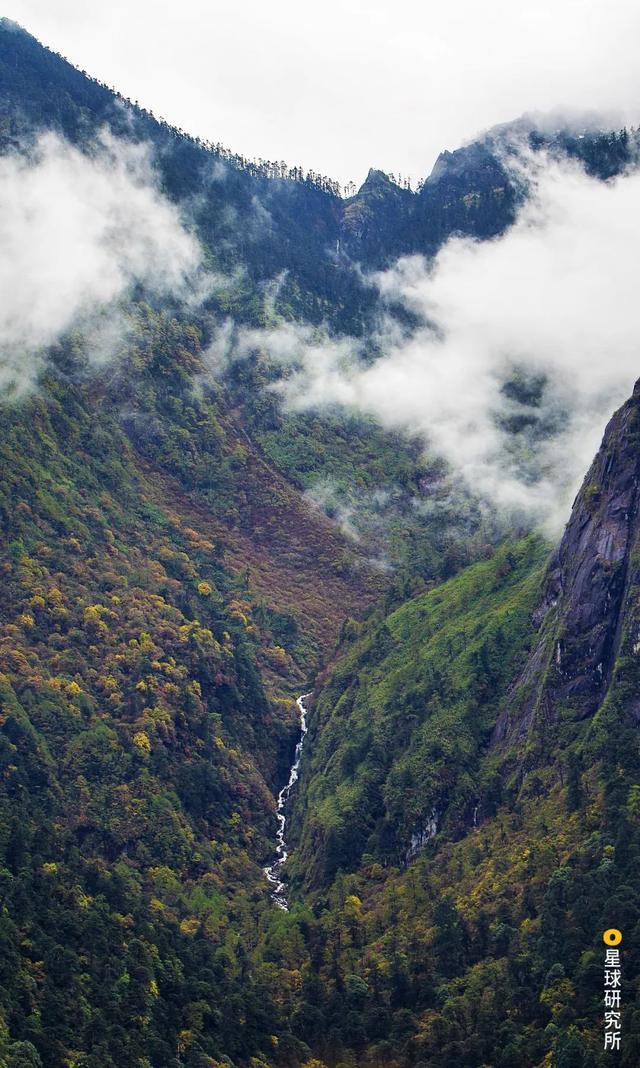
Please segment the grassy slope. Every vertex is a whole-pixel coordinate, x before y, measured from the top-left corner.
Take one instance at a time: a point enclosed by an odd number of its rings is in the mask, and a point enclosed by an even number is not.
[[[409,848],[412,834],[424,831],[435,810],[439,826],[449,829],[469,818],[482,788],[478,776],[478,758],[498,714],[498,699],[529,639],[530,618],[547,549],[536,538],[529,538],[470,568],[443,585],[404,604],[382,622],[366,628],[329,673],[314,714],[302,776],[300,846],[298,861],[309,885],[331,878],[339,868],[354,868],[365,852],[393,861],[403,856]]]

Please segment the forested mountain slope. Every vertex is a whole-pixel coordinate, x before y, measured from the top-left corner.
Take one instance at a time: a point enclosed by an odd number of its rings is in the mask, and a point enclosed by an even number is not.
[[[325,980],[330,990],[345,998],[344,1029],[331,1032],[327,1046],[339,1049],[348,1031],[349,982],[370,1011],[351,1040],[367,1063],[479,1066],[598,1065],[609,1063],[602,1049],[602,932],[613,925],[624,932],[624,1041],[619,1063],[635,1065],[640,1051],[640,1017],[637,1006],[640,953],[640,897],[635,876],[640,856],[639,792],[640,748],[637,729],[640,389],[613,418],[576,501],[562,541],[545,566],[545,547],[533,540],[509,546],[440,587],[405,604],[390,616],[353,627],[351,638],[319,689],[295,812],[297,835],[294,875],[321,916],[326,934]]]
[[[219,331],[288,325],[362,337],[380,313],[368,273],[407,253],[433,254],[451,234],[491,238],[509,226],[524,191],[506,173],[507,129],[442,157],[417,193],[373,169],[359,191],[344,199],[332,181],[284,165],[250,161],[176,131],[54,55],[11,22],[0,22],[0,144],[3,161],[37,158],[42,133],[96,161],[106,135],[148,157],[153,178],[201,249],[211,288],[197,301],[163,298],[138,282],[117,305],[118,349],[104,360],[76,323],[36,357],[39,372],[20,395],[7,389],[0,406],[0,1063],[10,1068],[215,1068],[493,1065],[499,1068],[600,1065],[597,940],[604,925],[624,927],[629,975],[636,975],[638,767],[635,725],[637,396],[615,417],[556,555],[538,536],[492,525],[471,493],[451,494],[442,461],[410,435],[391,432],[352,411],[292,412],[282,407],[273,384],[288,373],[255,344],[228,365],[211,357]],[[292,822],[291,911],[272,903],[262,866],[273,857],[275,793],[285,779],[297,733],[294,699],[320,672]],[[606,179],[636,160],[635,134],[535,135],[526,123],[512,135],[582,160],[590,172]],[[357,530],[337,488],[366,503],[371,527]],[[638,1022],[628,1008],[623,1065],[637,1064]],[[394,309],[399,330],[410,325],[408,312]]]
[[[249,162],[218,146],[207,146],[163,123],[80,72],[8,20],[0,21],[0,146],[5,153],[31,159],[40,134],[55,132],[90,158],[100,157],[105,129],[115,138],[114,146],[139,146],[147,156],[160,192],[176,204],[186,228],[197,236],[209,280],[219,280],[204,298],[186,308],[174,303],[167,313],[199,331],[201,348],[206,352],[226,323],[238,328],[267,328],[301,320],[307,328],[318,326],[339,338],[344,330],[357,337],[379,316],[379,297],[360,267],[368,264],[365,238],[351,246],[344,232],[346,213],[357,206],[359,196],[344,202],[330,182],[315,175],[303,177],[299,168]],[[436,523],[424,524],[412,505],[436,470],[419,443],[402,434],[384,432],[374,422],[356,414],[316,412],[310,420],[283,409],[271,387],[283,371],[256,343],[241,361],[232,362],[223,375],[229,407],[237,411],[241,435],[247,432],[269,463],[302,490],[328,483],[351,498],[380,491],[394,495],[391,525],[401,529],[392,555],[406,556],[404,532],[409,529],[422,565],[431,578],[439,573],[451,539]],[[385,196],[373,212],[376,231],[384,228]],[[384,184],[404,202],[416,196],[386,180]],[[377,531],[365,547],[370,556],[376,556]],[[157,311],[165,309],[147,293],[142,294]],[[128,421],[128,431],[135,433],[136,416]],[[392,238],[399,218],[385,232]],[[396,254],[390,245],[384,259]],[[464,561],[464,549],[454,552]]]
[[[192,1029],[210,1031],[207,1048],[245,1056],[270,1033],[267,989],[256,992],[243,958],[255,941],[256,913],[270,907],[261,867],[273,849],[274,790],[286,772],[295,718],[293,699],[338,633],[346,605],[362,611],[380,583],[353,547],[251,448],[224,408],[224,396],[197,397],[181,376],[199,360],[197,334],[147,312],[132,363],[108,389],[85,382],[64,347],[40,395],[2,413],[0,698],[2,763],[1,816],[3,856],[2,1005],[11,1035],[34,1044],[45,1064],[67,1064],[70,1050],[92,1051],[85,1064],[169,1063]],[[122,425],[123,389],[134,394],[169,361],[171,370],[147,415],[161,419],[162,436],[129,437]],[[184,400],[179,421],[169,413],[178,396]],[[247,1026],[238,1033],[236,1015],[249,1013]],[[241,931],[241,958],[232,965]]]

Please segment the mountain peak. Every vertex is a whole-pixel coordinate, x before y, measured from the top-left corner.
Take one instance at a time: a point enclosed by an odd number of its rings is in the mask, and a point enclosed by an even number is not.
[[[394,194],[410,192],[397,182],[394,176],[389,174],[378,168],[371,167],[368,172],[365,180],[359,188],[356,194],[358,196],[369,193],[379,194],[396,193]]]
[[[368,172],[367,176],[359,191],[361,191],[368,186],[392,186],[397,183],[393,182],[388,174],[380,169],[371,167]]]

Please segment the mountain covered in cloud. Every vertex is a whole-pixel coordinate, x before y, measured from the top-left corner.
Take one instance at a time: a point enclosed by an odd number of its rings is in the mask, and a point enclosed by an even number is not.
[[[513,516],[557,531],[612,407],[623,400],[634,380],[634,316],[628,296],[636,243],[627,232],[636,183],[637,139],[633,131],[604,132],[585,120],[566,127],[529,117],[496,128],[456,152],[444,152],[416,193],[373,168],[359,191],[344,197],[331,180],[282,164],[248,160],[178,132],[45,50],[25,32],[5,21],[0,60],[4,199],[7,215],[3,267],[9,297],[5,314],[3,380],[19,392],[39,371],[47,344],[77,325],[94,332],[89,361],[106,362],[125,332],[118,303],[142,288],[150,300],[188,305],[214,367],[243,359],[242,376],[258,361],[285,413],[311,404],[323,419],[336,405],[418,438],[455,472],[459,486]],[[29,365],[16,370],[11,337],[31,332]],[[602,376],[600,352],[616,350],[616,371]],[[541,385],[529,397],[512,384],[524,374]],[[236,343],[236,332],[251,329],[252,348]],[[295,347],[287,341],[295,324],[303,324]],[[65,187],[55,199],[47,194],[54,181]],[[585,382],[573,397],[576,367]],[[473,392],[459,387],[475,375]],[[289,370],[283,379],[283,352],[288,353]]]
[[[600,1067],[602,929],[624,930],[624,1038],[620,1065],[636,1064],[640,1029],[634,1003],[640,905],[634,879],[639,851],[636,671],[637,393],[615,414],[571,512],[570,505],[614,408],[626,399],[636,378],[637,135],[587,124],[518,119],[442,156],[416,191],[373,167],[357,192],[285,164],[250,160],[186,135],[77,70],[7,19],[0,22],[0,457],[0,959],[0,1064],[52,1068],[267,1068]],[[275,859],[276,795],[286,781],[299,733],[296,696],[309,691],[309,728],[288,821],[287,911],[274,904],[263,869]]]

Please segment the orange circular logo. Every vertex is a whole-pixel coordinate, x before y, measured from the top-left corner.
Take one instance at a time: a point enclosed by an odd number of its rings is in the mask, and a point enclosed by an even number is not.
[[[622,940],[622,933],[617,929],[613,928],[605,931],[603,935],[603,940],[606,945],[611,946],[616,946],[620,944]]]

